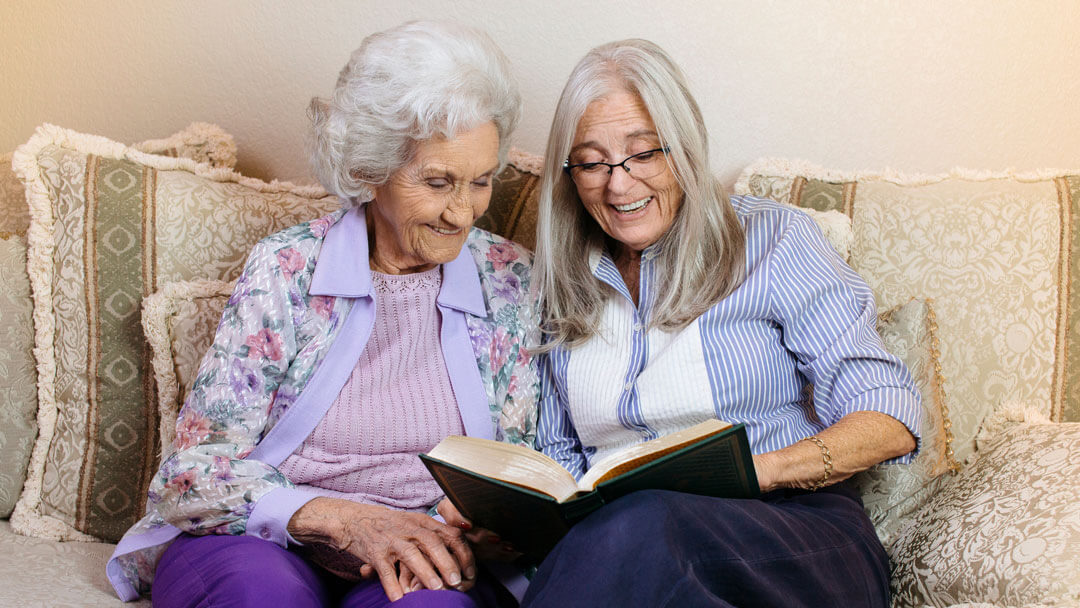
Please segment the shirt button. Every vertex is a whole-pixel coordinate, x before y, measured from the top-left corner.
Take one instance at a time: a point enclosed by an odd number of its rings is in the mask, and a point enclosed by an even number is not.
[[[633,389],[633,383],[626,383],[624,386],[624,391],[629,392]]]
[[[269,540],[271,536],[271,532],[266,528],[262,528],[259,533],[260,537],[266,540]]]
[[[640,323],[635,323],[633,326],[633,330],[636,332],[641,332],[644,326]]]

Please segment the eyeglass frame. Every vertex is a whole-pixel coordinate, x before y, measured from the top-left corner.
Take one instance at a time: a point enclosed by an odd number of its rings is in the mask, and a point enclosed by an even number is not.
[[[637,157],[656,152],[661,152],[665,155],[670,153],[670,146],[664,146],[655,149],[643,151],[629,156],[625,158],[619,163],[608,163],[599,161],[583,163],[569,164],[569,159],[565,160],[562,167],[565,173],[573,179],[572,170],[578,167],[604,165],[608,167],[607,174],[609,181],[615,167],[622,167],[626,173],[635,179],[649,179],[647,178],[640,178],[633,174],[626,164],[628,161]]]

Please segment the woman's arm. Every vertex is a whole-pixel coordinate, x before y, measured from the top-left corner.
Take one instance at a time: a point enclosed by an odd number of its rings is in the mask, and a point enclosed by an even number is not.
[[[267,463],[245,459],[264,434],[271,403],[280,389],[297,351],[293,306],[290,302],[290,283],[282,270],[274,244],[263,241],[253,249],[224,312],[211,348],[204,358],[178,421],[174,453],[164,461],[151,483],[148,502],[171,524],[188,533],[244,534],[257,501],[275,489],[293,487],[283,475]]]
[[[918,447],[917,432],[920,415],[918,394],[905,367],[900,360],[885,350],[874,328],[876,313],[872,292],[862,279],[842,261],[821,234],[816,224],[802,214],[793,214],[772,252],[769,266],[772,312],[781,327],[783,345],[797,357],[799,370],[814,386],[812,415],[827,427],[815,435],[820,443],[805,438],[785,448],[754,457],[762,491],[785,487],[814,488],[818,483],[833,484],[880,462],[905,456]],[[828,475],[826,461],[832,463]]]
[[[824,479],[826,486],[841,481],[882,461],[905,455],[915,449],[917,442],[905,425],[888,415],[872,411],[858,411],[845,416],[836,423],[816,435],[827,448],[832,469],[826,479],[825,461],[822,448],[811,440],[802,440],[782,449],[754,456],[754,463],[761,491],[766,492],[781,488],[794,488],[811,489]]]

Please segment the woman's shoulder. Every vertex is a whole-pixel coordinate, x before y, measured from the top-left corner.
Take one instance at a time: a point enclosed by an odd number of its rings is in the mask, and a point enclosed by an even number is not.
[[[312,253],[318,250],[330,227],[339,221],[345,214],[347,210],[340,210],[323,216],[288,227],[261,239],[256,247],[271,251],[278,251],[286,249],[294,249],[302,253]]]
[[[482,229],[473,227],[466,242],[466,246],[470,252],[476,264],[485,296],[490,303],[497,299],[515,305],[525,302],[524,294],[528,293],[532,261],[532,253],[522,245]]]
[[[731,203],[745,231],[748,242],[762,240],[774,242],[783,236],[794,233],[798,235],[816,226],[815,220],[803,209],[773,200],[746,195],[730,197]]]

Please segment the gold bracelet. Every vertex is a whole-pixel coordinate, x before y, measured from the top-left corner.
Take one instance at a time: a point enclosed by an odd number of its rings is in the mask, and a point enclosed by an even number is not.
[[[821,479],[811,485],[809,489],[812,491],[816,491],[824,487],[831,476],[833,469],[832,459],[830,451],[824,442],[820,438],[816,436],[810,436],[805,439],[814,443],[820,448],[824,469],[824,473]]]

